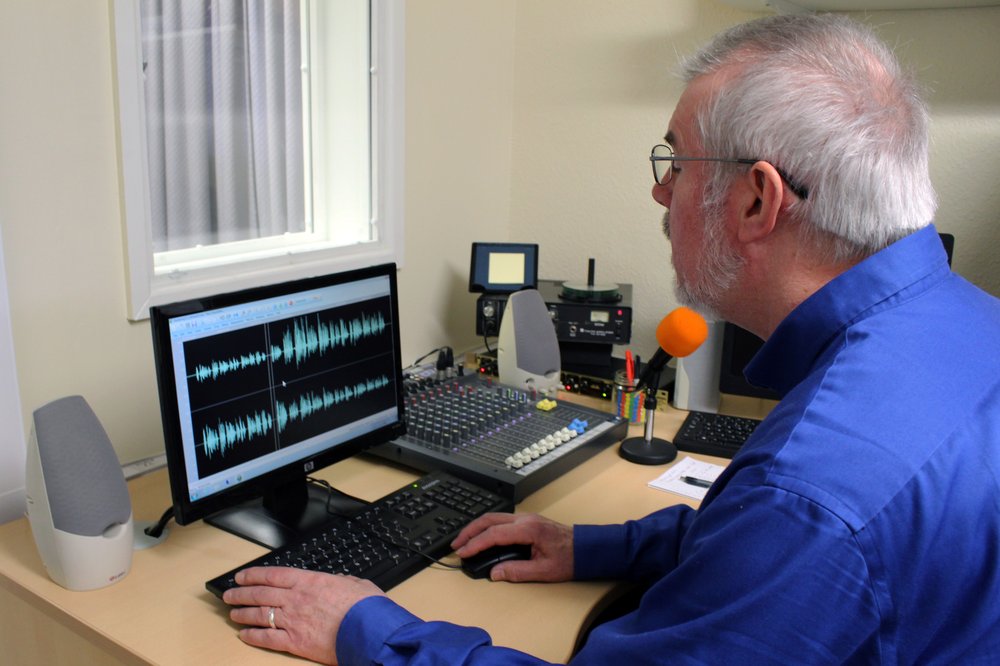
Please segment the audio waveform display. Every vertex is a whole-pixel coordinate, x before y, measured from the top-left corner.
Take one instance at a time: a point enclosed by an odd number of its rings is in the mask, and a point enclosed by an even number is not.
[[[390,385],[392,381],[386,374],[381,376],[330,390],[323,388],[305,393],[289,403],[277,402],[275,408],[277,419],[277,434],[283,433],[291,422],[303,420],[313,415],[345,402],[358,399],[367,394]],[[228,451],[249,440],[271,435],[275,419],[269,411],[258,411],[229,420],[217,420],[215,425],[202,427],[201,446],[205,456],[210,459],[217,455],[224,457]]]
[[[311,392],[302,395],[295,401],[288,405],[279,402],[276,406],[279,433],[284,431],[289,422],[307,418],[313,414],[348,401],[359,398],[372,391],[388,386],[391,381],[388,376],[384,375],[375,379],[362,382],[332,391],[321,389],[319,393]]]
[[[199,478],[205,478],[336,431],[360,420],[396,407],[398,399],[395,378],[396,352],[394,344],[392,308],[389,296],[378,297],[257,324],[226,328],[184,342],[185,373],[191,421],[190,426]]]
[[[282,345],[271,347],[271,356],[273,360],[289,363],[294,359],[297,366],[315,354],[322,355],[347,343],[354,345],[365,338],[382,334],[386,328],[386,321],[380,312],[371,317],[363,313],[359,317],[348,322],[342,319],[336,322],[324,323],[320,321],[315,327],[311,326],[308,318],[304,317],[295,320],[290,328],[286,329],[282,337]]]
[[[195,367],[194,378],[200,382],[217,379],[221,376],[231,372],[235,372],[260,365],[267,362],[268,358],[266,354],[261,352],[251,352],[253,353],[235,356],[227,360],[213,361],[206,365],[199,365]]]
[[[321,356],[335,349],[348,345],[355,346],[364,339],[384,333],[388,325],[381,311],[371,315],[362,312],[358,317],[349,320],[341,319],[328,322],[318,321],[313,325],[308,317],[297,318],[282,332],[280,345],[272,345],[269,352],[256,350],[219,360],[214,359],[195,366],[192,376],[198,382],[216,380],[225,375],[256,367],[271,362],[295,363],[297,368],[314,355]]]
[[[267,411],[261,411],[248,415],[231,422],[219,420],[216,427],[204,427],[202,433],[202,446],[206,456],[211,458],[217,453],[224,457],[228,449],[234,448],[240,443],[255,437],[267,435],[273,427],[273,417]]]

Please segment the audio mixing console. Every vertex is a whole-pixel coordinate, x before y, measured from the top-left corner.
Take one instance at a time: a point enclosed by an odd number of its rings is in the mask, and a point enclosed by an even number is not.
[[[372,450],[376,455],[424,471],[442,469],[518,502],[528,495],[627,435],[627,421],[612,414],[500,384],[491,378],[473,374],[444,380],[408,380],[406,387],[406,435]]]

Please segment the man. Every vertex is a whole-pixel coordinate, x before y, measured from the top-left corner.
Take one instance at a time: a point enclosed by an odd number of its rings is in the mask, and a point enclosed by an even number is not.
[[[927,174],[927,113],[913,84],[881,41],[845,17],[771,16],[724,32],[685,65],[687,85],[668,127],[665,147],[654,147],[655,199],[670,210],[664,220],[681,299],[750,329],[768,341],[746,371],[752,380],[775,389],[784,397],[716,482],[697,511],[675,506],[624,525],[567,527],[533,515],[489,515],[470,524],[452,544],[463,557],[495,544],[531,543],[532,559],[502,563],[492,570],[493,580],[553,582],[597,578],[626,578],[645,586],[638,608],[595,628],[573,663],[1000,663],[1000,303],[952,273],[932,222],[936,202]],[[482,630],[424,622],[401,609],[365,581],[278,569],[257,569],[237,579],[246,587],[226,593],[235,621],[264,628],[272,606],[277,629],[249,628],[240,634],[249,643],[341,663],[531,663],[530,656],[492,646]]]

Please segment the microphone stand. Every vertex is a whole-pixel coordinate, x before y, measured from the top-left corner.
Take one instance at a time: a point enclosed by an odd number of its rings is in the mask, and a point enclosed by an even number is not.
[[[656,389],[661,382],[658,371],[648,385],[643,405],[645,410],[644,436],[628,438],[622,441],[619,450],[621,457],[633,463],[648,465],[656,465],[670,463],[677,457],[677,449],[672,442],[662,439],[653,437],[654,416],[657,404]]]

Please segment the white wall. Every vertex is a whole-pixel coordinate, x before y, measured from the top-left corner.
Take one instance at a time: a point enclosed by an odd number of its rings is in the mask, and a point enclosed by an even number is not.
[[[25,438],[22,428],[21,410],[11,329],[7,286],[2,237],[0,232],[0,523],[19,517],[25,513]]]
[[[588,257],[596,257],[599,281],[631,282],[636,286],[634,347],[652,350],[654,325],[672,305],[668,277],[668,248],[659,231],[660,210],[650,199],[649,146],[661,137],[680,88],[668,75],[678,53],[687,52],[716,30],[754,15],[706,0],[412,0],[406,3],[406,141],[405,266],[400,275],[404,361],[446,343],[460,349],[475,346],[473,296],[467,293],[468,252],[472,241],[511,240],[541,243],[541,277],[582,280]],[[31,410],[50,400],[74,393],[83,394],[101,419],[123,463],[163,450],[148,324],[127,322],[115,123],[109,2],[64,0],[6,0],[0,3],[0,225],[5,245],[12,326],[25,432]],[[877,13],[870,17],[933,87],[934,137],[933,174],[941,195],[941,228],[958,236],[956,268],[994,293],[1000,293],[994,248],[998,245],[996,181],[1000,166],[1000,88],[998,78],[1000,8],[966,10]]]

